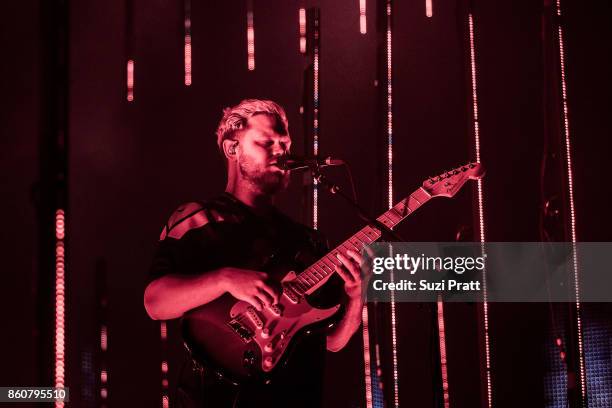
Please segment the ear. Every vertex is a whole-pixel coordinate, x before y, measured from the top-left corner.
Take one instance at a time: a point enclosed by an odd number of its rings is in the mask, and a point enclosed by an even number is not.
[[[238,146],[239,142],[235,140],[229,139],[225,139],[222,143],[223,151],[225,156],[227,160],[235,160],[236,156],[236,147]]]

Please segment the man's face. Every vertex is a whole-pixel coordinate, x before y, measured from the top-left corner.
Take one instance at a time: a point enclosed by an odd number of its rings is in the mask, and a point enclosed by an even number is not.
[[[260,191],[266,194],[273,194],[286,188],[289,182],[289,172],[281,169],[275,163],[279,157],[289,152],[291,144],[291,138],[283,127],[282,122],[278,123],[274,116],[266,114],[258,114],[253,116],[248,120],[246,129],[242,131],[238,138],[239,144],[236,150],[240,174],[244,180],[250,183]]]

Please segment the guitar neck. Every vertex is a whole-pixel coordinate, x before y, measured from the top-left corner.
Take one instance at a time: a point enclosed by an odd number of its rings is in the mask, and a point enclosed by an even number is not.
[[[347,252],[349,250],[360,253],[364,247],[378,240],[382,236],[382,232],[378,228],[367,225],[335,248],[312,265],[297,275],[296,279],[292,281],[292,286],[304,294],[309,294],[315,291],[324,284],[327,280],[335,271],[335,267],[341,264],[337,257],[338,253],[348,257]],[[421,187],[377,218],[379,222],[388,228],[392,229],[431,198],[431,195]]]

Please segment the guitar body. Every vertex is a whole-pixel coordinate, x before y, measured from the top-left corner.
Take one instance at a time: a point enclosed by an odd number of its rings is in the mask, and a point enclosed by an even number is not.
[[[291,283],[295,278],[295,273],[291,272],[282,280],[283,288],[283,295],[280,302],[272,310],[268,308],[258,311],[246,302],[238,301],[229,294],[225,294],[216,300],[191,311],[183,317],[183,333],[187,346],[196,360],[232,382],[239,383],[246,380],[266,382],[276,370],[283,366],[287,360],[293,347],[295,338],[303,334],[307,327],[325,321],[338,311],[339,305],[325,309],[314,308],[308,301],[308,297],[297,294],[291,287]]]

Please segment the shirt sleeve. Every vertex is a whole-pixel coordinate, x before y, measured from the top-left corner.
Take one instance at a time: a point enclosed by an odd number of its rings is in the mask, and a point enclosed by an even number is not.
[[[188,203],[178,207],[174,212],[162,230],[153,258],[149,273],[149,282],[171,273],[192,273],[201,266],[201,260],[195,257],[202,253],[197,249],[205,247],[210,234],[206,233],[210,230],[208,212],[201,203]]]

